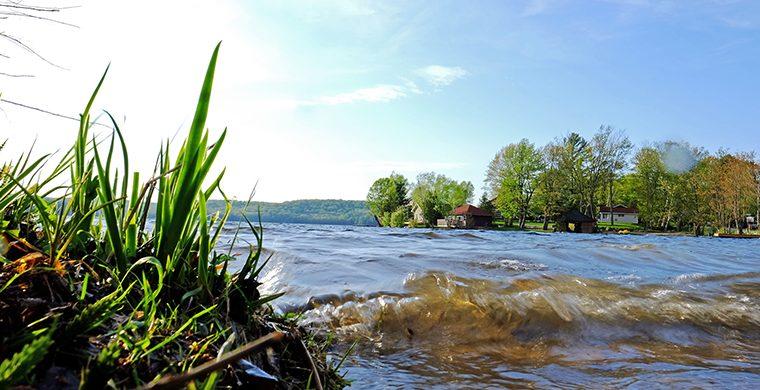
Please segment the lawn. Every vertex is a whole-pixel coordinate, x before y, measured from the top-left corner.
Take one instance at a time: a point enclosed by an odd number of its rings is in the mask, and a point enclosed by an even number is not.
[[[518,230],[518,223],[514,222],[512,226],[506,226],[506,222],[502,220],[493,221],[493,227],[499,229],[514,230]],[[526,230],[543,230],[543,222],[526,221],[525,226]],[[553,227],[553,223],[550,222],[548,228],[550,231]]]
[[[643,230],[643,227],[637,224],[630,223],[616,222],[613,226],[608,222],[597,222],[597,226],[599,230],[621,230],[638,231]]]

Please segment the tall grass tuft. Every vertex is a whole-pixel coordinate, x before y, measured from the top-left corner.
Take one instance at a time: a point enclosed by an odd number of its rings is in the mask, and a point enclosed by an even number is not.
[[[215,138],[205,129],[220,45],[215,46],[201,88],[192,123],[175,155],[170,141],[162,143],[153,174],[142,182],[140,172],[130,171],[129,154],[122,128],[110,113],[105,112],[113,130],[110,134],[94,134],[92,109],[109,72],[106,67],[83,110],[73,145],[51,166],[51,154],[33,158],[33,149],[3,166],[0,172],[0,358],[0,388],[17,384],[33,385],[47,375],[47,369],[63,367],[81,388],[142,387],[166,375],[179,374],[233,348],[232,341],[253,339],[275,330],[287,333],[285,345],[277,348],[280,358],[272,359],[270,354],[250,356],[248,363],[257,365],[280,378],[280,387],[304,387],[312,374],[321,376],[326,387],[342,387],[347,383],[325,360],[325,351],[312,342],[303,354],[301,337],[311,337],[291,320],[274,315],[268,303],[281,295],[260,296],[257,278],[269,259],[262,259],[263,227],[246,220],[256,241],[237,273],[227,273],[231,255],[215,250],[232,208],[221,187],[224,170],[215,177],[208,177],[226,137],[226,128]],[[197,385],[262,384],[261,379],[231,366],[202,380]],[[228,202],[224,212],[208,215],[206,202],[216,195]],[[155,220],[151,227],[147,220],[155,199]]]

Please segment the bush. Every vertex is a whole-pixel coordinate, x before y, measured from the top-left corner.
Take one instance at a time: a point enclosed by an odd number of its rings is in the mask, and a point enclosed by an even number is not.
[[[389,226],[394,227],[404,227],[406,222],[408,218],[408,213],[404,207],[400,207],[390,215],[389,220]]]

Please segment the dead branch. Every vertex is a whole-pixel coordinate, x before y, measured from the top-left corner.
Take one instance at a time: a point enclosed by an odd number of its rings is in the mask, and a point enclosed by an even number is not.
[[[218,359],[207,362],[199,366],[193,368],[181,374],[169,376],[160,379],[145,386],[144,389],[176,389],[181,388],[186,384],[192,380],[223,368],[241,359],[255,351],[271,343],[280,341],[284,339],[285,334],[281,332],[273,332],[245,345],[224,355]]]
[[[72,120],[79,122],[81,119],[69,116],[53,112],[37,107],[5,99],[0,98],[0,103],[5,103],[28,109],[46,114],[57,117]],[[113,130],[112,126],[96,122],[94,122],[90,125],[95,126],[100,126],[108,128]]]

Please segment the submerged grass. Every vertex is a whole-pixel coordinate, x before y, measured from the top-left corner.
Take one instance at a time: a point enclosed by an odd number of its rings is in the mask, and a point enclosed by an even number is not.
[[[213,250],[232,209],[229,200],[224,211],[207,216],[206,201],[217,193],[227,199],[220,186],[224,171],[214,178],[208,177],[223,144],[227,130],[213,140],[205,126],[219,48],[217,44],[209,63],[191,126],[176,155],[171,155],[169,141],[162,145],[152,177],[141,183],[139,173],[130,171],[128,150],[120,127],[108,112],[114,130],[110,137],[98,140],[91,132],[91,110],[108,71],[103,74],[80,116],[79,130],[73,145],[45,175],[42,168],[51,162],[51,154],[33,160],[31,151],[0,168],[0,388],[18,385],[63,388],[201,387],[206,388],[263,385],[278,388],[341,388],[347,384],[336,367],[327,361],[325,343],[297,326],[291,316],[277,317],[267,304],[280,295],[260,296],[257,278],[267,261],[262,257],[263,227],[246,220],[256,239],[239,272],[228,273],[229,254]],[[151,199],[157,200],[155,223],[146,229]]]

